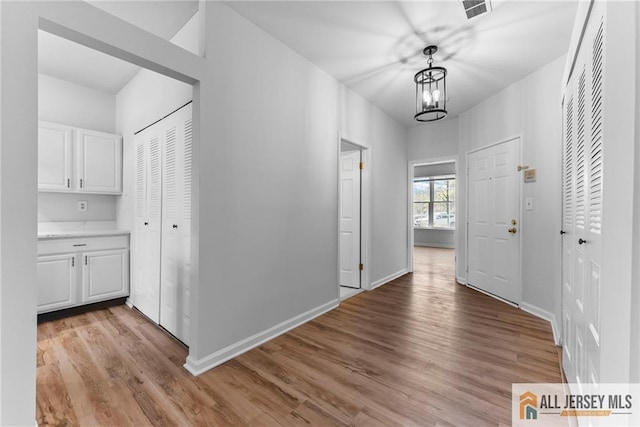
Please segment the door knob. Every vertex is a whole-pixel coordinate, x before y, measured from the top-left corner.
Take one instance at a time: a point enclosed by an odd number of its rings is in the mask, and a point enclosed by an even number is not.
[[[147,226],[148,226],[149,223],[148,222],[144,222],[144,225]]]
[[[178,227],[178,225],[177,224],[173,224],[172,227],[172,228],[177,229]]]
[[[509,233],[514,234],[517,232],[517,231],[516,227],[511,227],[513,228],[509,228],[508,231]]]
[[[560,230],[560,235],[562,235],[566,234],[566,231],[562,230]]]
[[[578,241],[579,245],[581,245],[587,243],[587,241],[581,238],[580,237]]]

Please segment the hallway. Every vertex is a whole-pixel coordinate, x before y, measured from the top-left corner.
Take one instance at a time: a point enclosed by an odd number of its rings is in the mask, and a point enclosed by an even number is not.
[[[415,271],[371,292],[364,292],[342,303],[340,307],[195,379],[182,366],[188,350],[126,305],[38,325],[37,418],[39,425],[293,425],[309,423],[313,425],[467,425],[482,426],[511,425],[511,382],[560,382],[559,364],[549,325],[540,319],[453,282],[453,249],[415,248]]]

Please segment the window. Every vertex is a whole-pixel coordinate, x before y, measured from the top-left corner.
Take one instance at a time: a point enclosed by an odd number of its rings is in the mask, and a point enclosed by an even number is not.
[[[416,178],[413,184],[414,212],[414,227],[419,228],[436,228],[451,229],[455,228],[455,178],[450,176],[443,177],[421,178]]]

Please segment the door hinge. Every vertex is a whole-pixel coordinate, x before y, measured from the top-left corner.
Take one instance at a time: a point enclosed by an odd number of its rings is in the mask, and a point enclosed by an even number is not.
[[[359,169],[362,170],[363,170],[365,166],[364,162],[360,162],[359,165]]]
[[[362,271],[364,270],[364,266],[361,262],[359,265],[359,270]]]

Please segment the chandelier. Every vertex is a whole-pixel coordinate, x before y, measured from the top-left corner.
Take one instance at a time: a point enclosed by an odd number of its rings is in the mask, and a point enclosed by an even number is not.
[[[446,103],[446,79],[447,71],[445,67],[432,66],[433,60],[432,56],[437,50],[437,46],[428,46],[423,51],[424,55],[428,57],[428,67],[420,71],[415,75],[414,80],[416,84],[416,112],[414,119],[421,122],[429,122],[443,119],[447,116]]]

